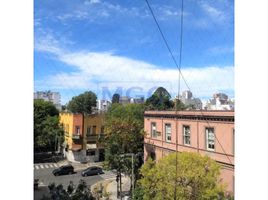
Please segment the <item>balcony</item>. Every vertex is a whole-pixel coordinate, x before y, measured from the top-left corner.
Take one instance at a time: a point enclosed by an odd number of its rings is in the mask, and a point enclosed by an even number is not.
[[[99,135],[97,134],[87,134],[86,137],[87,141],[97,141],[99,137]]]
[[[73,134],[72,137],[72,139],[81,139],[81,135],[79,134]]]
[[[96,141],[104,138],[104,134],[102,133],[98,133],[100,134],[87,134],[86,137],[87,141]]]
[[[73,134],[72,137],[73,143],[78,144],[82,144],[82,136],[79,134]]]

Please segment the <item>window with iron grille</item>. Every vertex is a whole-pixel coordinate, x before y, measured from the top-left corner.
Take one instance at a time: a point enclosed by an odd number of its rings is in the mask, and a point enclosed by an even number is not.
[[[171,124],[165,124],[165,128],[166,142],[171,142]]]
[[[152,122],[151,125],[151,137],[157,137],[156,127],[156,123],[154,122]]]
[[[75,132],[78,136],[80,133],[80,126],[76,126],[75,128],[76,132]]]
[[[87,129],[87,136],[91,134],[91,126],[88,126]]]
[[[184,125],[183,128],[183,140],[185,145],[190,145],[191,144],[190,139],[190,126],[188,126]]]
[[[215,137],[214,128],[206,128],[206,142],[207,150],[211,150],[214,151],[215,149]]]
[[[96,135],[96,126],[93,126],[92,134],[95,135]]]

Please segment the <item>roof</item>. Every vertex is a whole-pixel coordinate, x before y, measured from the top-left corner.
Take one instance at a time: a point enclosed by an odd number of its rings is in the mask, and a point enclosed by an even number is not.
[[[188,111],[145,111],[144,113],[144,117],[148,117],[159,118],[163,117],[164,118],[175,118],[184,119],[203,120],[223,121],[225,121],[234,122],[234,111],[227,110],[229,111],[223,110],[216,110],[210,111],[212,110],[207,111],[201,110],[190,110]]]
[[[234,111],[230,110],[226,111],[227,110],[184,110],[182,111],[146,111],[145,110],[144,115],[175,115],[176,113],[177,112],[177,115],[181,115],[202,116],[204,115],[209,116],[234,116]]]

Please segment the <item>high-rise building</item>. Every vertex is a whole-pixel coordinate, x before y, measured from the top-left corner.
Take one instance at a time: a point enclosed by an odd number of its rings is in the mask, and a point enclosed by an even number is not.
[[[230,100],[226,94],[222,93],[215,93],[214,95],[213,93],[213,98],[209,99],[204,107],[204,109],[209,110],[234,110],[234,101]]]
[[[61,97],[59,92],[43,91],[38,91],[34,93],[34,99],[42,99],[46,101],[52,102],[55,106],[57,109],[61,110]]]
[[[101,112],[105,112],[109,110],[107,109],[111,106],[111,102],[107,100],[97,100],[97,110]]]
[[[183,103],[187,106],[190,107],[194,108],[192,109],[201,110],[202,108],[202,101],[198,98],[193,98],[193,95],[191,91],[187,90],[185,91],[182,92],[182,95],[179,96],[181,97],[179,97],[182,102]]]
[[[132,98],[130,99],[130,103],[139,104],[145,103],[144,102],[144,97],[139,97],[141,98]]]
[[[131,97],[125,96],[120,96],[119,103],[125,105],[125,104],[129,104],[131,99],[129,98]]]
[[[193,96],[191,91],[187,90],[185,91],[183,91],[182,94],[182,98],[185,99],[191,99]]]

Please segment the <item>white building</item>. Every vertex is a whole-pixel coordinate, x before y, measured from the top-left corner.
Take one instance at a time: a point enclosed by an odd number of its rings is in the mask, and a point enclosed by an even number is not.
[[[42,99],[46,101],[52,102],[55,106],[57,109],[61,110],[61,97],[59,92],[43,91],[38,91],[34,93],[34,99]]]
[[[144,98],[142,97],[140,98],[132,98],[130,99],[130,103],[136,104],[140,104],[144,103]]]
[[[111,102],[107,100],[97,100],[97,110],[100,111],[106,112],[110,106],[111,104]]]
[[[131,100],[130,97],[126,96],[120,96],[119,101],[119,103],[125,105],[125,104],[129,104]]]
[[[234,100],[228,98],[228,95],[227,95],[223,93],[215,93],[214,95],[213,93],[213,98],[208,100],[206,103],[206,106],[205,104],[204,109],[209,110],[234,110]]]
[[[202,101],[198,98],[193,98],[193,95],[191,91],[187,90],[185,91],[183,91],[181,96],[180,97],[180,98],[183,104],[184,103],[186,106],[190,107],[194,108],[192,109],[201,110],[202,108]]]

